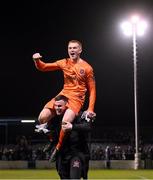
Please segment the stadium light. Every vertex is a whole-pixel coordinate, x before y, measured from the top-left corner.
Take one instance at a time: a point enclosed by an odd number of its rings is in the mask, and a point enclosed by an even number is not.
[[[135,165],[134,169],[139,169],[140,165],[141,155],[140,157],[139,148],[139,144],[138,127],[138,120],[137,103],[137,36],[141,36],[144,35],[145,31],[147,27],[147,23],[143,20],[141,20],[139,16],[135,15],[131,17],[130,21],[127,21],[121,24],[121,27],[125,35],[130,36],[132,36],[133,44],[133,56],[134,74],[134,104],[135,122]]]
[[[35,120],[21,120],[21,123],[35,123]]]

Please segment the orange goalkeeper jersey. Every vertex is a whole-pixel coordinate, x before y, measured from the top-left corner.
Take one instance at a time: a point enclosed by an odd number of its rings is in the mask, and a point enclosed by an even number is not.
[[[81,102],[82,106],[83,105],[85,98],[86,91],[88,90],[89,94],[89,103],[88,110],[90,111],[94,111],[94,107],[96,98],[96,89],[94,75],[92,67],[85,61],[81,59],[77,62],[72,61],[74,60],[68,59],[64,59],[51,63],[44,63],[43,61],[39,60],[34,61],[37,68],[38,69],[41,71],[47,71],[62,70],[64,74],[64,85],[62,91],[60,92],[71,100],[71,98],[75,99],[77,101]]]

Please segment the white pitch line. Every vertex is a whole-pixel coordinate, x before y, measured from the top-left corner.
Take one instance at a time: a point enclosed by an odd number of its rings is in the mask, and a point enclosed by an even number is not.
[[[144,180],[150,180],[148,178],[141,176],[135,176],[138,177]]]

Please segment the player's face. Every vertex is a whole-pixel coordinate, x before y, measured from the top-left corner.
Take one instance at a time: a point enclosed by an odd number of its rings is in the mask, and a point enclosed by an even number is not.
[[[66,106],[66,102],[62,100],[58,100],[60,101],[55,101],[54,105],[54,109],[55,109],[57,115],[61,115],[64,114],[65,111],[67,107]]]
[[[76,42],[70,42],[68,45],[68,52],[70,59],[74,60],[78,60],[76,59],[80,58],[80,55],[82,51],[82,49],[78,43]]]

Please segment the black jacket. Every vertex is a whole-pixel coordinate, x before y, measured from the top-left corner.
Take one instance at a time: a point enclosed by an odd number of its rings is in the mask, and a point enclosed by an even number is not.
[[[88,146],[90,142],[89,141],[90,132],[92,127],[92,123],[91,122],[87,122],[86,120],[81,118],[81,113],[74,121],[72,130],[67,134],[63,143],[63,145],[57,157],[56,166],[58,172],[62,180],[63,179],[69,179],[70,167],[70,162],[73,157],[77,157],[81,160],[82,164],[82,177],[85,179],[87,179],[87,175],[89,164],[90,155]]]

